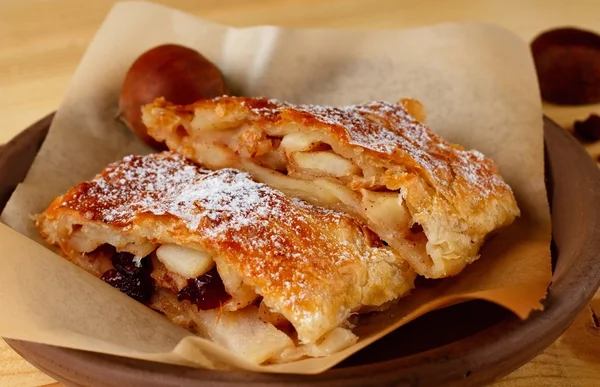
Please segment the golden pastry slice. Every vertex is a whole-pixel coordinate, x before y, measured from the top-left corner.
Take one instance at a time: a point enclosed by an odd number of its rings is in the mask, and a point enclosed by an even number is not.
[[[479,250],[485,239],[491,232],[512,222],[520,214],[512,191],[502,178],[493,162],[476,151],[468,151],[437,136],[423,124],[424,114],[422,105],[416,100],[404,100],[399,103],[373,102],[361,105],[341,107],[298,105],[260,98],[220,97],[185,106],[173,105],[161,98],[143,108],[143,121],[152,137],[159,141],[165,141],[168,147],[211,169],[234,167],[250,172],[254,178],[288,194],[304,199],[314,204],[345,212],[361,219],[415,268],[418,273],[428,277],[437,278],[454,275],[479,256]]]
[[[289,361],[301,356],[319,356],[351,345],[357,339],[348,329],[348,319],[352,314],[383,309],[412,289],[415,274],[411,267],[362,223],[347,215],[312,205],[252,180],[248,174],[234,169],[211,171],[200,167],[177,154],[166,152],[142,157],[131,156],[109,166],[91,181],[83,182],[55,200],[37,220],[37,227],[46,241],[59,247],[64,257],[138,300],[163,313],[174,322],[215,341],[257,363],[268,361]]]

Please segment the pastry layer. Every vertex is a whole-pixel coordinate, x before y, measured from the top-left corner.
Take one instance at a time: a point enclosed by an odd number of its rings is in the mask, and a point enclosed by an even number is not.
[[[412,288],[415,274],[408,264],[362,223],[347,215],[318,207],[285,195],[251,179],[248,174],[232,169],[213,171],[204,169],[174,153],[164,152],[142,157],[131,156],[109,166],[91,181],[83,182],[55,200],[36,222],[41,234],[49,243],[59,246],[64,256],[100,277],[112,268],[96,257],[105,245],[113,246],[116,252],[132,254],[138,263],[152,260],[152,275],[156,288],[186,300],[198,292],[194,289],[182,291],[185,286],[201,286],[214,266],[229,297],[218,308],[231,313],[253,308],[261,299],[272,326],[281,315],[294,327],[299,344],[316,344],[330,332],[343,325],[352,314],[383,307],[403,296]]]
[[[161,98],[143,108],[143,121],[152,137],[166,143],[168,147],[211,169],[232,167],[248,171],[258,180],[286,193],[325,207],[343,211],[361,219],[406,259],[420,275],[437,278],[457,274],[469,263],[477,259],[481,245],[490,233],[513,222],[519,211],[511,189],[503,180],[493,162],[476,151],[468,151],[437,136],[423,124],[424,112],[419,101],[405,100],[395,104],[377,101],[357,106],[335,107],[290,104],[271,99],[238,97],[220,97],[201,101],[185,106],[173,105]]]

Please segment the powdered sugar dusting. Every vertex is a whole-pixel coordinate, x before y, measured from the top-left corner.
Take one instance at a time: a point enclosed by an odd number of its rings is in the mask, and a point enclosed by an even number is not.
[[[512,199],[511,189],[503,180],[492,160],[485,157],[479,158],[480,152],[466,150],[441,138],[409,113],[402,103],[392,103],[380,101],[338,107],[288,103],[274,99],[255,97],[219,97],[209,100],[202,100],[187,106],[178,106],[160,101],[154,105],[161,107],[161,112],[181,117],[182,109],[193,115],[206,114],[215,119],[224,119],[225,126],[238,127],[246,124],[256,129],[282,126],[277,131],[286,132],[290,127],[329,134],[332,140],[345,147],[352,147],[356,155],[366,155],[382,161],[394,177],[402,174],[417,175],[450,203],[458,204],[460,200],[458,194],[468,192],[474,206],[462,207],[466,212],[463,217],[470,217],[472,211],[481,212],[485,201],[489,203],[501,197]]]
[[[399,142],[404,139],[389,127],[388,122],[391,116],[397,120],[402,121],[402,127],[412,132],[414,139],[419,139],[427,134],[423,127],[419,124],[402,109],[395,108],[395,105],[380,101],[375,101],[367,104],[336,107],[332,107],[308,105],[298,105],[297,110],[314,115],[320,121],[326,124],[344,127],[350,144],[359,146],[390,155],[400,146]]]
[[[438,189],[452,201],[451,197],[456,190],[453,186],[456,176],[460,178],[460,184],[466,184],[473,195],[481,199],[487,198],[498,192],[510,189],[498,174],[492,162],[477,151],[465,151],[460,147],[449,143],[432,132],[429,128],[412,117],[402,105],[379,101],[374,101],[366,104],[337,107],[310,105],[297,105],[279,101],[275,99],[255,98],[239,98],[241,105],[255,115],[273,122],[297,121],[300,115],[305,126],[320,126],[324,130],[333,132],[341,141],[345,141],[350,145],[377,152],[395,161],[409,170],[418,173],[423,172],[434,182]],[[215,101],[234,101],[239,99],[233,97],[226,99],[215,99]]]

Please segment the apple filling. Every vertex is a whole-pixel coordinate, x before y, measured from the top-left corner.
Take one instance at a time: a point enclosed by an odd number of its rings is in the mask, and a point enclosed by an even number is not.
[[[69,251],[75,251],[80,266],[96,275],[101,276],[111,269],[109,261],[117,254],[127,254],[133,265],[139,266],[146,260],[153,268],[151,275],[157,286],[169,289],[178,294],[180,298],[188,299],[193,298],[200,309],[221,308],[228,311],[240,309],[252,303],[258,296],[252,287],[246,285],[238,274],[229,270],[225,264],[216,269],[213,257],[205,252],[195,249],[168,243],[160,245],[141,237],[125,236],[108,227],[98,224],[91,223],[83,225],[73,225],[68,237]],[[213,307],[202,307],[200,299],[205,289],[214,289],[206,292],[213,293],[213,298],[222,302],[207,299],[206,304]],[[193,294],[199,294],[194,299]],[[222,287],[223,292],[217,291]]]
[[[257,181],[270,185],[290,196],[297,197],[317,205],[348,213],[363,220],[371,229],[407,259],[423,268],[432,267],[433,261],[427,251],[428,239],[425,230],[415,222],[404,201],[398,183],[385,182],[385,176],[404,173],[402,166],[384,173],[385,169],[374,162],[360,162],[357,156],[339,146],[324,133],[300,131],[295,125],[267,127],[263,129],[250,125],[239,125],[237,116],[223,120],[210,115],[197,113],[192,120],[162,121],[161,127],[166,128],[172,125],[183,133],[176,135],[177,146],[183,154],[212,169],[237,168],[250,172]],[[161,120],[168,120],[168,116],[162,116]]]
[[[415,223],[399,191],[389,189],[380,179],[382,168],[372,165],[361,168],[355,162],[333,151],[330,145],[323,142],[319,134],[291,133],[283,137],[277,149],[271,150],[265,154],[279,154],[288,161],[275,168],[265,165],[256,159],[239,159],[240,167],[249,172],[259,181],[274,187],[289,195],[297,197],[315,204],[348,213],[365,221],[368,226],[405,257],[424,264],[432,261],[425,250],[428,240],[422,228]]]
[[[157,244],[145,239],[122,234],[102,225],[90,224],[66,226],[67,233],[62,251],[66,258],[131,297],[155,309],[180,326],[231,349],[257,364],[287,362],[309,356],[324,356],[354,344],[358,338],[350,330],[340,327],[324,335],[317,343],[299,345],[293,325],[282,315],[271,310],[253,288],[245,284],[241,276],[229,269],[227,265],[218,266],[211,255],[199,250],[170,243]]]
[[[268,98],[223,96],[211,99],[201,99],[190,105],[177,105],[160,98],[142,107],[142,120],[150,137],[166,144],[168,148],[209,169],[218,170],[228,168],[241,169],[252,174],[254,178],[290,196],[300,197],[316,205],[342,211],[358,218],[402,256],[418,274],[431,278],[441,278],[456,275],[467,265],[479,258],[479,250],[488,235],[499,228],[510,224],[520,212],[510,188],[503,180],[493,162],[478,152],[447,142],[424,125],[425,113],[421,102],[405,98],[395,103],[376,101],[350,106],[333,106],[298,104]]]

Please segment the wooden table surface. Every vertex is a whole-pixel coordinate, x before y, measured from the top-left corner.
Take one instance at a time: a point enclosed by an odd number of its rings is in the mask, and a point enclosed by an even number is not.
[[[307,0],[175,0],[161,2],[205,18],[226,24],[241,26],[267,24],[296,27],[377,28],[393,28],[417,26],[450,21],[482,21],[494,23],[510,29],[527,41],[543,30],[557,26],[571,25],[600,31],[600,0],[594,0],[469,0]],[[56,108],[63,97],[70,78],[91,38],[115,1],[111,0],[82,1],[78,0],[0,0],[0,144],[7,141],[25,127]],[[510,375],[494,383],[493,386],[600,386],[600,322],[600,292],[563,336],[542,354]],[[28,364],[0,340],[0,386],[39,386],[57,383]],[[576,119],[585,118],[591,112],[600,113],[600,105],[570,108],[545,105],[545,113],[567,128]]]

